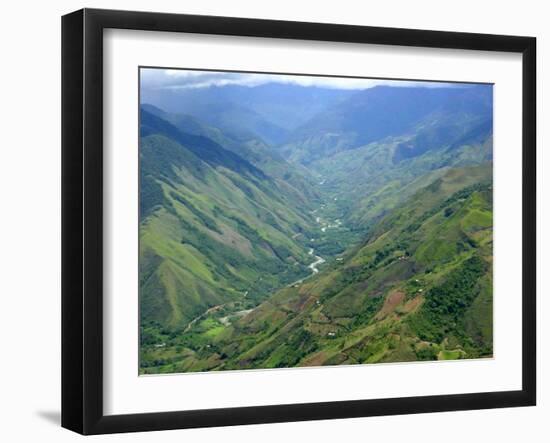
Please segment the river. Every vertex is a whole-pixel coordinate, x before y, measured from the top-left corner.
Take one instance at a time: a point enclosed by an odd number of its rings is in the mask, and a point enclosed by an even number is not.
[[[325,262],[325,261],[326,260],[319,256],[315,255],[316,260],[307,267],[312,270],[312,275],[318,273],[319,271],[317,267],[319,265]],[[314,255],[314,251],[315,252],[313,248],[310,248],[309,253],[309,255]]]
[[[287,285],[288,288],[302,283],[303,281],[319,272],[318,266],[325,262],[326,260],[320,256],[316,255],[314,248],[310,248],[307,254],[314,257],[316,260],[307,266],[311,270],[311,274]],[[197,322],[209,314],[214,312],[230,304],[231,302],[226,303],[214,306],[208,309],[203,313],[191,320],[183,332],[188,332],[193,326]],[[246,310],[243,310],[226,316],[220,319],[221,323],[227,326],[230,324],[229,317],[235,315],[241,317],[252,311],[254,309],[250,309]],[[246,291],[244,295],[245,298],[249,291]],[[317,218],[317,222],[319,223],[321,219]]]

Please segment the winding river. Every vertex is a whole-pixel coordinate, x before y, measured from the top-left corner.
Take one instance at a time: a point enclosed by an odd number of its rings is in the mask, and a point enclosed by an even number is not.
[[[325,261],[326,260],[319,256],[315,255],[316,260],[307,267],[312,271],[312,275],[318,273],[319,271],[317,267],[319,265],[325,262]],[[315,251],[311,247],[308,254],[313,256]]]
[[[287,287],[291,287],[300,284],[307,279],[319,272],[318,266],[325,262],[326,260],[320,256],[316,255],[314,248],[310,248],[307,255],[313,256],[316,260],[307,266],[311,270],[311,274],[287,285]],[[208,315],[230,304],[231,302],[226,303],[214,306],[208,309],[203,313],[191,320],[183,332],[184,333],[188,332],[193,326],[197,322]],[[231,314],[232,315],[244,316],[254,309],[247,309],[249,310],[244,310]],[[229,326],[229,320],[230,314],[220,319],[222,324]],[[317,222],[319,223],[321,219],[317,218]],[[246,290],[245,297],[248,292]]]

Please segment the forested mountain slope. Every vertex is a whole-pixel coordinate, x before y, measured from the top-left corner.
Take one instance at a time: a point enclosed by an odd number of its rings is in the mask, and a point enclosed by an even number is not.
[[[226,318],[224,311],[207,316],[189,334],[166,340],[167,348],[145,351],[143,372],[163,372],[321,365],[491,356],[492,352],[492,188],[491,166],[474,168],[453,169],[418,191],[404,204],[394,210],[375,225],[367,239],[344,254],[315,276],[281,290],[242,317]],[[177,346],[183,351],[176,357],[168,352]],[[149,362],[157,360],[163,364],[150,366]]]
[[[144,95],[154,103],[142,105],[140,115],[140,373],[160,373],[488,357],[492,355],[492,87],[488,85],[376,86],[362,90],[309,87],[283,83],[242,86],[222,83],[236,78],[224,76],[217,86],[151,91]]]
[[[457,143],[474,132],[488,133],[492,132],[492,89],[488,84],[466,87],[417,88],[380,86],[357,92],[338,104],[329,108],[315,116],[288,136],[288,142],[279,148],[285,157],[306,164],[329,156],[335,153],[360,147],[376,141],[381,141],[388,137],[407,136],[392,157],[396,162],[403,158],[414,157],[427,150]]]
[[[183,132],[167,121],[142,109],[140,134],[140,289],[140,304],[143,323],[175,328],[183,326],[210,307],[241,298],[247,291],[259,298],[283,282],[292,281],[307,273],[308,249],[297,241],[312,225],[312,216],[307,212],[309,200],[292,186],[271,177],[235,153],[227,150],[208,138]]]

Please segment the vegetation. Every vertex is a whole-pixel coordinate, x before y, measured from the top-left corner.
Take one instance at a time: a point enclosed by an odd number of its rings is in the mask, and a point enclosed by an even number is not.
[[[296,116],[297,101],[289,99],[288,104],[262,95],[253,89],[242,91],[242,103],[227,102],[237,97],[228,89],[214,109],[199,91],[184,93],[197,99],[197,114],[187,107],[171,114],[151,105],[141,106],[140,127],[140,373],[158,373],[477,358],[492,356],[492,132],[490,92],[476,88],[466,89],[376,88],[355,93],[319,93],[324,109],[304,106],[307,122]],[[298,121],[294,125],[281,111],[286,105]],[[383,126],[388,112],[396,119]],[[265,123],[271,113],[276,116],[270,124]],[[170,101],[166,108],[175,108],[178,103]],[[365,116],[375,116],[366,125]]]

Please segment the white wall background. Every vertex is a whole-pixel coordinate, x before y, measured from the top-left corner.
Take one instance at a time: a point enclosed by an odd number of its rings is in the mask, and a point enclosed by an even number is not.
[[[150,433],[94,437],[94,441],[166,442],[188,440],[235,442],[278,442],[360,440],[444,442],[484,441],[507,442],[523,441],[544,442],[550,440],[550,384],[546,377],[550,370],[549,352],[550,324],[543,321],[549,305],[544,296],[550,288],[547,268],[550,264],[550,236],[541,228],[550,218],[549,180],[543,177],[543,168],[550,173],[549,157],[542,152],[546,129],[544,122],[550,120],[550,89],[545,89],[542,80],[550,75],[550,31],[545,3],[537,0],[486,2],[463,0],[459,2],[391,0],[369,4],[350,0],[332,2],[286,0],[256,1],[191,0],[183,2],[133,0],[79,1],[54,0],[49,2],[13,1],[3,3],[0,45],[0,110],[2,125],[0,173],[0,307],[0,439],[7,442],[32,441],[70,442],[85,438],[59,428],[60,400],[60,15],[82,7],[127,9],[309,21],[537,36],[538,45],[539,245],[539,407],[402,416]]]

